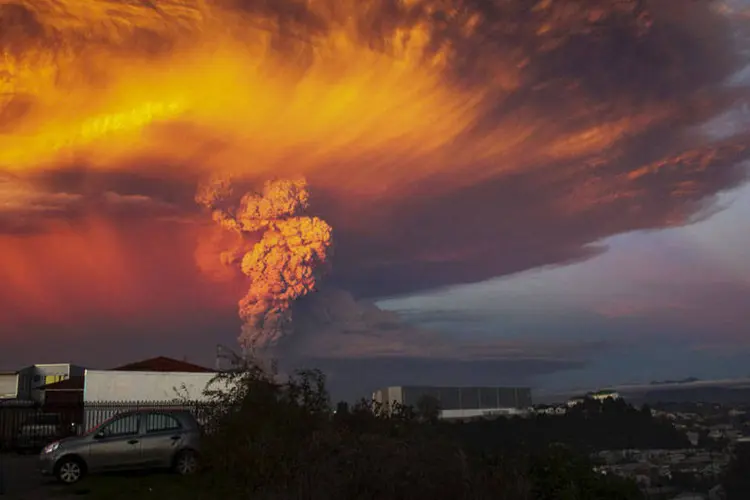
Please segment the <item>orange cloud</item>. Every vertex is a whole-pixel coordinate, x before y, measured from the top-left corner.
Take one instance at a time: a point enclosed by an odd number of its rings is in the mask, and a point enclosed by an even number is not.
[[[209,310],[230,305],[235,301],[226,287],[213,287],[197,272],[189,272],[192,262],[184,252],[174,251],[182,246],[191,247],[195,238],[195,228],[162,223],[153,223],[128,230],[104,220],[90,218],[74,222],[59,222],[48,228],[48,232],[20,235],[0,235],[0,279],[4,284],[0,293],[0,316],[3,334],[23,334],[25,328],[69,324],[105,319],[116,322],[125,321],[134,316],[143,317],[169,315],[196,308]]]
[[[115,316],[180,308],[215,290],[196,274],[194,259],[215,278],[228,279],[209,257],[218,240],[178,222],[193,218],[192,193],[197,180],[209,173],[232,172],[252,186],[272,177],[305,175],[310,182],[313,210],[333,226],[337,245],[331,280],[364,295],[383,295],[481,279],[590,256],[590,242],[624,231],[681,224],[711,195],[741,180],[734,165],[748,154],[747,137],[738,134],[717,145],[695,129],[706,119],[732,106],[741,97],[722,83],[741,63],[734,52],[731,21],[706,2],[593,0],[496,2],[413,0],[407,2],[335,0],[261,2],[176,0],[136,3],[113,0],[96,1],[0,0],[0,171],[34,187],[13,195],[13,214],[25,210],[37,233],[2,236],[0,272],[17,291],[3,291],[1,306],[19,324],[39,315],[63,322],[98,311]],[[53,206],[38,193],[57,201],[76,196],[76,209],[34,212],[32,206]]]

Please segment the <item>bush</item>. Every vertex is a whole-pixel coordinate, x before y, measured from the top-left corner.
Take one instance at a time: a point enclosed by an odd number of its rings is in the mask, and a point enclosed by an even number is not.
[[[210,473],[205,476],[203,491],[195,494],[209,498],[224,496],[232,498],[337,500],[364,499],[508,499],[517,500],[635,498],[626,487],[620,496],[605,488],[605,480],[594,473],[583,461],[574,461],[565,449],[553,450],[542,459],[535,456],[506,456],[467,452],[460,439],[443,425],[403,407],[389,408],[363,401],[349,410],[347,405],[339,404],[336,412],[332,412],[323,374],[314,370],[297,372],[283,383],[255,366],[244,370],[223,375],[231,390],[211,393],[211,415],[203,456]]]

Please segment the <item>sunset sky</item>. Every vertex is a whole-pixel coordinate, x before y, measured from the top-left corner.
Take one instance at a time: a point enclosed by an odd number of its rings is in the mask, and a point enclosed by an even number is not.
[[[15,369],[31,363],[74,362],[100,369],[161,354],[212,365],[216,343],[235,347],[242,323],[237,302],[252,290],[264,305],[294,283],[259,288],[241,257],[271,230],[225,231],[193,200],[197,189],[210,175],[236,178],[235,199],[273,179],[307,179],[310,197],[307,213],[285,212],[284,217],[318,217],[333,228],[334,253],[314,265],[317,292],[286,294],[291,323],[271,349],[284,366],[321,367],[337,396],[360,397],[378,386],[405,384],[524,384],[546,392],[687,377],[714,378],[750,376],[750,262],[747,258],[750,188],[745,187],[749,147],[750,40],[744,1],[717,3],[653,0],[642,10],[635,1],[600,0],[500,2],[493,8],[474,0],[387,2],[338,1],[247,3],[231,0],[160,0],[159,11],[114,0],[86,4],[40,0],[0,0],[0,283],[0,369]],[[295,261],[270,252],[256,266],[312,280]],[[299,241],[287,234],[275,252],[307,245],[303,229]],[[222,265],[222,251],[238,251],[239,261]]]

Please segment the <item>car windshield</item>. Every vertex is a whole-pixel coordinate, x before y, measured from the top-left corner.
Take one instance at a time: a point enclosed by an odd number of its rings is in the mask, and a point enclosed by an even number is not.
[[[84,432],[83,435],[88,435],[93,434],[97,432],[117,418],[123,417],[126,414],[116,414],[91,428]]]
[[[97,431],[105,425],[109,423],[114,417],[112,417],[102,422],[87,430],[82,434],[84,435],[88,435],[96,433]]]

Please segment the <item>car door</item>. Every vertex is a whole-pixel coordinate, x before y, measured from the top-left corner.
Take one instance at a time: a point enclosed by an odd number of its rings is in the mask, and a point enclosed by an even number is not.
[[[180,448],[184,431],[178,419],[166,412],[153,411],[143,414],[143,427],[141,438],[141,452],[144,465],[148,467],[169,467],[176,452]]]
[[[96,432],[90,445],[88,465],[90,470],[108,470],[138,468],[142,463],[141,454],[141,443],[140,439],[141,413],[131,413],[114,418],[109,422],[105,424]]]

